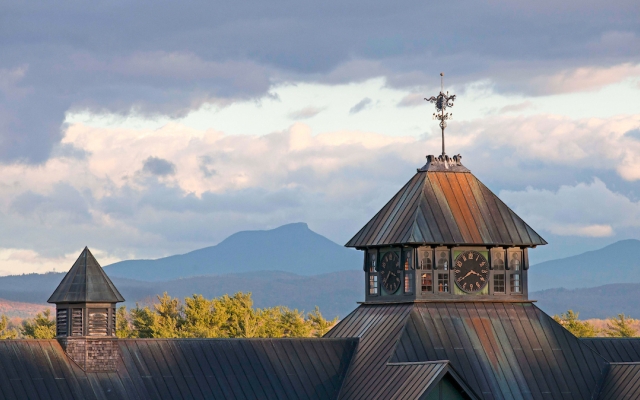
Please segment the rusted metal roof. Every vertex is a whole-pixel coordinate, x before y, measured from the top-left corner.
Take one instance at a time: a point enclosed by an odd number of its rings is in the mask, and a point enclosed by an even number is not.
[[[350,247],[359,247],[404,244],[456,245],[465,244],[505,246],[536,246],[548,243],[461,164],[444,167],[439,163],[434,164],[430,162],[417,173],[345,246]]]
[[[336,399],[357,343],[357,339],[118,339],[122,355],[115,373],[86,373],[68,358],[56,340],[0,340],[0,398],[7,399],[247,399]]]
[[[448,360],[450,367],[470,389],[471,394],[483,399],[541,398],[563,398],[590,399],[597,390],[608,365],[607,361],[531,303],[469,302],[436,302],[389,305],[362,305],[342,321],[328,335],[332,337],[355,336],[361,339],[340,398],[370,398],[374,392],[366,382],[378,382],[384,379],[387,365],[400,362],[404,363]]]
[[[340,394],[340,399],[417,399],[426,393],[446,375],[447,375],[466,392],[465,397],[473,399],[477,398],[467,386],[450,367],[448,360],[424,360],[416,362],[390,361],[397,343],[405,328],[406,321],[413,307],[411,304],[394,304],[392,305],[362,305],[333,328],[325,337],[335,338],[340,337],[359,337],[359,343]]]
[[[103,270],[95,258],[86,246],[76,261],[54,292],[48,300],[49,303],[88,302],[113,303],[126,301],[125,300]]]
[[[597,399],[608,400],[620,400],[624,399],[635,400],[640,399],[640,363],[612,363],[603,383],[601,391]]]
[[[597,352],[609,362],[623,363],[630,362],[640,362],[640,338],[584,338],[580,340],[586,344]]]

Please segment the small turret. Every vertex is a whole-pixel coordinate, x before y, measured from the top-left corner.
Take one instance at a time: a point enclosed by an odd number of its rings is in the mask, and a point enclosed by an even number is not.
[[[48,302],[56,304],[56,334],[58,339],[68,356],[86,371],[115,371],[119,354],[116,339],[116,304],[125,300],[105,273],[89,249],[85,247],[77,260],[48,300]]]

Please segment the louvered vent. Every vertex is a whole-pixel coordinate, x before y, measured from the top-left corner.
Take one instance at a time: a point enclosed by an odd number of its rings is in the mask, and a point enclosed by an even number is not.
[[[89,315],[88,336],[107,336],[108,322],[108,309],[89,309]]]
[[[110,332],[109,332],[111,336],[115,336],[116,332],[116,309],[114,308],[112,308],[112,322]]]
[[[72,309],[71,324],[71,336],[82,336],[83,334],[82,313],[83,309]]]
[[[56,317],[56,335],[59,336],[67,336],[68,334],[68,329],[67,331],[68,323],[68,316],[67,309],[59,309],[61,310],[57,310]]]

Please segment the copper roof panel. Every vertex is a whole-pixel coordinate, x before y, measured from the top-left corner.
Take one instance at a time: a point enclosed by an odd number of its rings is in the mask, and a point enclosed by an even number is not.
[[[349,247],[361,247],[406,244],[448,245],[529,246],[543,245],[547,243],[540,236],[493,193],[465,169],[457,172],[421,170],[345,245]]]

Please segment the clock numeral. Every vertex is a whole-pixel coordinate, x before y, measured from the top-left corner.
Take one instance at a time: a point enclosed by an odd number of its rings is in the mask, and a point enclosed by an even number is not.
[[[468,255],[469,260],[470,259],[473,259],[473,253],[470,252]]]
[[[459,277],[457,280],[457,282],[461,282],[463,279],[463,277]]]
[[[454,270],[455,273],[458,274],[461,272],[459,269]]]
[[[485,278],[481,277],[479,279],[484,282],[485,280]]]
[[[466,261],[468,259],[463,255],[462,257],[463,261]]]
[[[463,290],[467,289],[466,288],[467,283],[464,283],[463,286]]]
[[[457,261],[456,264],[458,267],[462,267],[462,262],[461,261]]]
[[[488,273],[488,270],[481,270],[481,273],[485,274]]]
[[[480,288],[480,284],[481,283],[477,282],[476,283],[477,288]]]
[[[482,267],[487,263],[483,261],[483,262],[480,263],[480,267]]]

